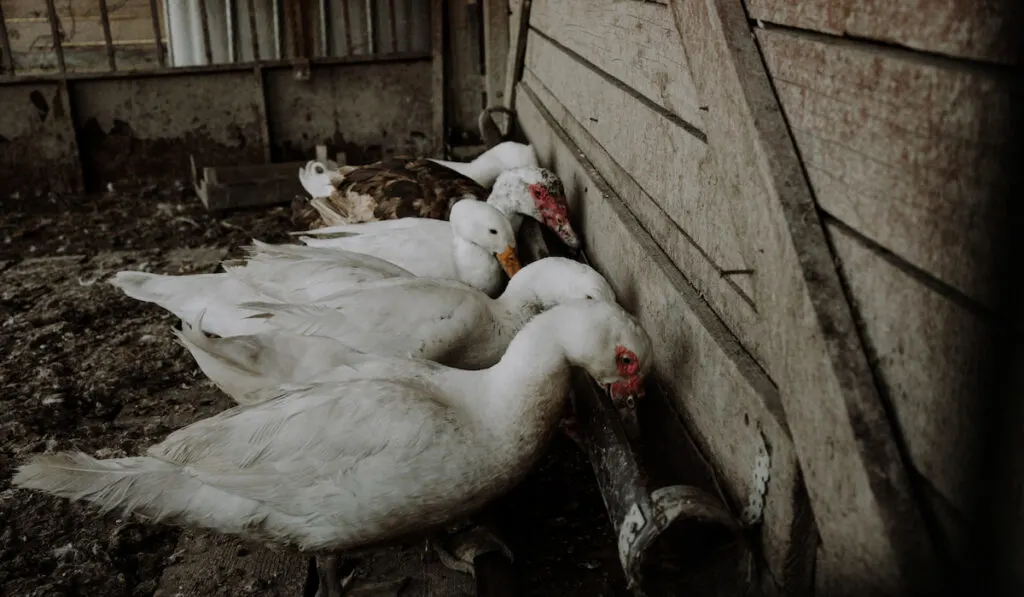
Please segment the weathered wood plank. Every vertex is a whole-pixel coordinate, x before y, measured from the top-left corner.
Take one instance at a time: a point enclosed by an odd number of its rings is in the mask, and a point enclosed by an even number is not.
[[[742,233],[759,253],[756,300],[767,326],[772,357],[767,371],[778,385],[825,552],[843,566],[829,566],[821,579],[828,595],[894,595],[920,589],[914,581],[939,582],[933,545],[910,487],[907,471],[868,364],[816,207],[783,116],[752,36],[742,4],[733,0],[672,0],[671,5],[700,97],[709,107],[707,126],[709,149],[717,154],[722,175],[735,181],[727,201],[740,207],[748,217]]]
[[[982,363],[990,360],[986,354],[992,345],[990,324],[914,278],[873,251],[844,226],[830,225],[829,229],[841,270],[862,323],[869,355],[879,371],[916,469],[931,482],[940,493],[964,513],[970,513],[974,475],[968,455],[974,453],[978,393],[981,389]]]
[[[483,0],[485,66],[487,106],[496,106],[503,105],[504,100],[506,67],[509,53],[509,0]]]
[[[562,45],[577,53],[600,69],[698,129],[703,129],[703,119],[694,85],[679,37],[675,29],[670,9],[666,5],[649,2],[624,2],[617,0],[566,1],[562,0],[535,0],[531,10],[530,25]]]
[[[657,359],[655,367],[658,377],[665,380],[679,409],[691,420],[702,448],[726,482],[731,498],[744,505],[751,493],[754,458],[763,435],[771,453],[771,468],[764,512],[764,530],[761,536],[773,575],[780,579],[786,575],[786,562],[805,557],[806,537],[793,535],[794,530],[814,532],[793,523],[801,506],[798,468],[778,400],[776,388],[682,274],[645,231],[627,206],[542,105],[522,83],[517,93],[517,109],[520,125],[537,151],[540,161],[560,174],[581,221],[589,261],[609,279],[623,305],[651,332]]]
[[[839,35],[849,35],[903,45],[915,49],[955,56],[1007,63],[1012,61],[1013,42],[1010,25],[1013,2],[998,0],[902,0],[897,2],[852,0],[744,0],[753,19]]]
[[[445,155],[447,143],[446,134],[447,121],[446,116],[446,106],[447,80],[445,64],[444,24],[446,16],[443,10],[444,2],[433,2],[430,6],[430,43],[432,59],[431,64],[430,84],[431,94],[431,119],[432,155],[441,156]]]
[[[669,119],[602,74],[563,51],[538,31],[531,29],[527,46],[526,67],[586,129],[608,153],[655,201],[669,218],[703,250],[720,271],[748,270],[740,240],[732,228],[730,204],[707,200],[701,180],[701,173],[707,153],[706,143],[691,130]],[[740,287],[749,292],[749,275],[738,275],[732,277]]]
[[[1008,82],[993,73],[922,57],[907,52],[874,48],[852,42],[777,30],[757,30],[757,37],[820,205],[831,214],[918,267],[978,301],[994,306],[996,298],[987,264],[997,258],[988,223],[1004,216],[1004,193],[991,193],[1000,180],[998,170],[1011,108]]]
[[[98,19],[100,14],[99,3],[95,0],[65,0],[57,4],[58,13],[61,18],[68,18],[73,14],[76,20],[87,19]],[[4,15],[9,18],[21,18],[46,17],[47,13],[46,5],[38,0],[3,0]],[[150,9],[149,0],[120,0],[116,2],[109,2],[110,17],[150,19]]]
[[[27,52],[31,51],[50,52],[52,47],[52,39],[49,22],[45,19],[21,20],[6,19],[13,52]],[[144,42],[153,43],[153,28],[148,16],[144,19],[110,19],[112,39],[115,45],[122,45],[128,42]],[[67,30],[61,46],[68,50],[78,47],[104,47],[104,32],[99,20],[83,20],[75,23],[74,29],[65,24]]]
[[[451,144],[473,144],[480,142],[477,121],[480,112],[484,107],[484,94],[485,90],[480,53],[480,43],[482,35],[481,10],[480,4],[476,2],[454,1],[447,3],[448,13],[449,70],[447,76],[451,110],[450,109],[448,127],[452,134]]]
[[[506,68],[504,94],[504,106],[513,110],[515,106],[515,96],[516,86],[520,79],[525,59],[527,35],[529,24],[529,17],[533,0],[509,0],[510,15],[509,24],[509,53]]]
[[[3,140],[0,156],[0,198],[5,200],[13,193],[35,194],[41,192],[74,193],[83,191],[83,181],[75,129],[66,88],[58,83],[39,83],[0,86],[0,136]]]
[[[732,280],[738,276],[723,275],[724,271],[714,261],[666,212],[587,130],[538,78],[531,70],[525,70],[521,90],[545,109],[589,159],[622,199],[659,246],[686,275],[688,279],[734,332],[738,334],[743,345],[759,361],[765,361],[766,355],[758,349],[761,344],[762,322],[749,298],[750,293]],[[708,153],[703,156],[702,167],[699,171],[701,190],[708,204],[715,205],[720,194],[711,176],[715,171],[712,154]],[[721,234],[734,234],[728,227]],[[581,207],[572,205],[573,214]]]

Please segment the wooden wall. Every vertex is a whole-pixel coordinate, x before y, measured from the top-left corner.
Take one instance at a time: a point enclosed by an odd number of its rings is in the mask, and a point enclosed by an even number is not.
[[[1000,37],[1005,17],[991,2],[978,11],[951,0],[883,3],[854,0],[673,0],[654,2],[611,0],[518,0],[512,7],[508,88],[522,128],[543,161],[562,175],[584,234],[588,257],[609,278],[622,300],[656,336],[657,372],[671,401],[719,473],[738,509],[749,500],[754,453],[763,440],[773,459],[759,539],[764,556],[765,585],[795,595],[817,587],[817,594],[893,594],[911,587],[920,571],[939,566],[964,526],[969,484],[965,453],[972,445],[972,400],[993,319],[994,291],[986,266],[994,257],[989,225],[1003,210],[993,198],[1002,127],[1008,118],[1007,43]]]

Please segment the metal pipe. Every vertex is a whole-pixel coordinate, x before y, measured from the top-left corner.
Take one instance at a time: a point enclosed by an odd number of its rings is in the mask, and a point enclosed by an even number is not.
[[[285,56],[283,41],[281,21],[281,6],[279,0],[272,0],[273,31],[274,35],[274,46],[278,59],[283,59]]]
[[[365,8],[365,17],[367,29],[367,36],[368,54],[375,54],[375,45],[376,47],[374,20],[374,0],[365,0],[364,4]]]
[[[395,6],[395,0],[388,0],[389,20],[391,39],[391,49],[392,53],[398,52],[397,21],[397,14]]]
[[[236,0],[225,0],[225,15],[227,23],[227,30],[228,60],[231,64],[238,62],[237,42],[237,9]]]
[[[342,21],[346,43],[346,55],[353,55],[353,47],[351,23],[350,8],[349,6],[350,0],[341,0],[342,8]]]
[[[50,26],[53,45],[58,61],[59,69],[62,74],[66,72],[66,67],[59,27],[59,22],[55,6],[54,0],[47,0],[48,19]]]
[[[155,48],[159,66],[166,67],[166,60],[164,52],[160,27],[158,8],[157,0],[149,0],[151,19],[154,37]]]
[[[6,21],[3,14],[2,6],[0,6],[0,51],[2,51],[6,70],[9,76],[15,76],[15,67],[13,57],[13,50],[10,42],[6,25]]]
[[[259,33],[256,14],[255,0],[247,0],[248,16],[249,25],[253,58],[254,61],[259,61],[260,59]]]
[[[200,14],[200,19],[206,64],[213,64],[212,47],[209,22],[209,16],[207,10],[207,4],[206,0],[198,0],[198,6]]]
[[[109,13],[107,4],[107,0],[98,0],[99,4],[101,26],[103,30],[105,47],[109,65],[111,71],[117,71],[116,62],[109,18]]]

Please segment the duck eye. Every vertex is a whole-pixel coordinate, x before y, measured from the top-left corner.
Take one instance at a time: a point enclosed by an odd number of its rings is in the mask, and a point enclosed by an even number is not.
[[[324,169],[322,166],[318,165],[315,167],[315,171],[317,174],[321,174],[324,173]]]
[[[497,234],[497,230],[495,229],[490,229],[489,232],[490,234],[495,235]]]
[[[588,300],[593,300],[594,297],[588,294],[584,297]]]
[[[620,358],[620,362],[625,365],[628,365],[632,363],[632,359],[627,356],[623,356]]]

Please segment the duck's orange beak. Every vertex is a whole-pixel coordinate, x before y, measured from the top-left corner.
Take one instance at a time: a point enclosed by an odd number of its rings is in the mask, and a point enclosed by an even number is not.
[[[503,252],[496,254],[497,257],[503,269],[510,278],[520,271],[521,265],[515,247],[509,245]]]

